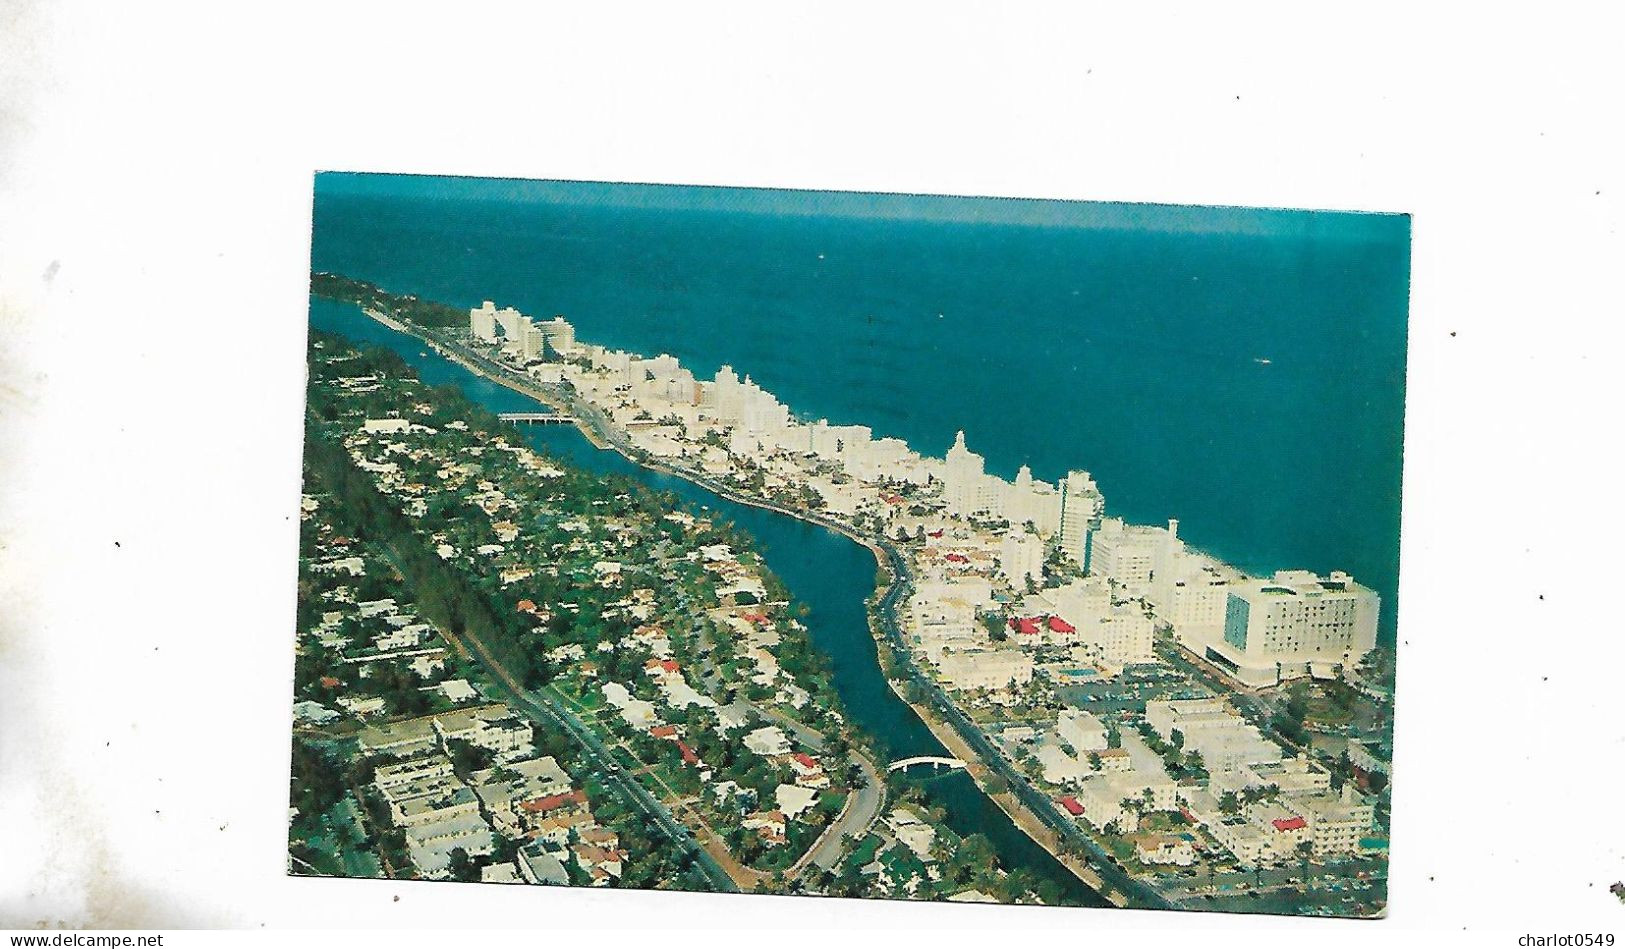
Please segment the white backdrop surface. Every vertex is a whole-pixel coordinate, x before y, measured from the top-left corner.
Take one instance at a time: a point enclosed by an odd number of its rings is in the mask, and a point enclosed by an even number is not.
[[[818,941],[822,929],[948,929],[948,945],[1046,930],[1141,930],[1147,939],[1241,945],[1269,935],[1363,943],[1413,931],[1462,936],[1624,929],[1625,910],[1606,890],[1625,875],[1625,647],[1612,592],[1618,588],[1622,173],[1619,24],[1609,6],[1543,5],[1511,11],[1374,3],[1330,10],[1304,6],[642,5],[19,4],[0,13],[0,926],[277,927],[647,929],[687,944],[717,926]],[[316,168],[1399,211],[1414,213],[1391,911],[1381,923],[289,879],[283,871],[311,178]]]

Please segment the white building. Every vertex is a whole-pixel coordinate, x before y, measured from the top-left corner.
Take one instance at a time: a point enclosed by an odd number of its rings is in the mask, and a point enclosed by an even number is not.
[[[1167,834],[1141,834],[1135,838],[1136,856],[1141,863],[1149,865],[1161,865],[1192,866],[1196,860],[1195,848],[1191,840],[1186,836]]]
[[[888,819],[896,838],[920,859],[928,863],[933,861],[932,849],[936,839],[936,832],[934,828],[907,809],[897,808],[892,811]]]
[[[922,577],[916,585],[917,596],[928,599],[941,598],[957,598],[978,608],[990,607],[994,602],[992,581],[984,577],[968,576],[961,576],[948,579],[935,577],[928,579]]]
[[[1019,470],[1014,482],[1006,487],[1003,509],[1005,517],[1014,528],[1030,523],[1037,533],[1044,536],[1053,536],[1060,530],[1063,492],[1054,486],[1034,479],[1029,466],[1023,465]]]
[[[1177,806],[1175,783],[1164,776],[1135,771],[1099,775],[1080,782],[1075,799],[1082,809],[1081,816],[1098,830],[1116,822],[1120,831],[1132,831],[1137,825],[1136,805],[1145,812],[1172,810]]]
[[[540,331],[547,344],[557,351],[563,353],[573,352],[576,348],[575,336],[573,326],[561,316],[555,316],[553,319],[536,323],[535,328]]]
[[[1074,630],[1063,639],[1081,648],[1106,665],[1116,666],[1157,661],[1154,646],[1155,624],[1135,602],[1114,602],[1109,585],[1102,577],[1080,578],[1045,593],[1054,606],[1055,614]]]
[[[595,348],[592,354],[593,369],[603,372],[612,388],[621,385],[629,385],[633,380],[632,367],[632,358],[629,353]]]
[[[1089,559],[1089,575],[1109,578],[1124,588],[1133,596],[1144,596],[1149,592],[1156,559],[1164,547],[1166,532],[1161,528],[1125,524],[1121,518],[1105,518],[1091,535]]]
[[[1090,712],[1080,709],[1069,708],[1061,711],[1056,728],[1056,734],[1079,754],[1103,750],[1107,747],[1107,731],[1105,725]]]
[[[528,360],[544,358],[545,350],[546,335],[539,325],[527,323],[521,328],[521,355],[523,359]]]
[[[1019,590],[1025,589],[1028,581],[1041,582],[1043,578],[1044,544],[1039,536],[1024,528],[1014,528],[1005,534],[1000,546],[999,559],[999,569],[1006,582]]]
[[[484,301],[481,307],[470,309],[470,333],[476,339],[487,341],[494,341],[496,337],[495,323],[496,309],[493,301]]]
[[[736,424],[742,417],[745,396],[737,375],[730,366],[724,365],[718,371],[709,387],[710,402],[717,419],[726,424]]]
[[[765,757],[770,757],[788,754],[792,747],[787,737],[779,726],[771,725],[758,728],[745,736],[743,742],[746,748],[756,754]]]
[[[405,832],[406,849],[413,863],[424,877],[431,879],[443,877],[449,873],[452,850],[461,849],[471,858],[494,853],[495,840],[490,827],[479,813],[475,812],[445,818],[408,827]]]
[[[1199,653],[1223,635],[1229,589],[1243,578],[1237,570],[1207,558],[1187,555],[1166,572],[1158,571],[1153,580],[1151,599],[1158,617],[1168,623],[1182,643]]]
[[[949,513],[963,517],[980,516],[996,516],[1002,512],[1005,490],[1005,482],[984,472],[984,458],[966,448],[963,430],[956,433],[955,443],[947,452],[943,473],[943,498]]]
[[[522,342],[524,331],[529,324],[528,318],[512,307],[503,307],[494,314],[495,321],[502,330],[505,338],[510,342]]]
[[[1175,730],[1182,736],[1184,751],[1198,751],[1209,773],[1232,772],[1251,765],[1279,762],[1284,757],[1280,746],[1267,739],[1221,698],[1147,702],[1145,720],[1165,740],[1171,741]]]
[[[1111,613],[1112,601],[1109,585],[1102,577],[1088,577],[1074,580],[1060,587],[1044,592],[1054,605],[1055,612],[1075,627],[1104,618]]]
[[[928,653],[986,645],[989,640],[987,632],[978,620],[975,606],[961,597],[949,595],[931,595],[921,592],[910,598],[910,612],[911,630],[917,643]]]
[[[1154,622],[1132,604],[1114,604],[1108,614],[1094,621],[1076,625],[1078,645],[1092,651],[1105,665],[1121,667],[1128,664],[1153,662],[1157,660],[1154,648]]]
[[[1104,508],[1103,496],[1088,471],[1072,470],[1060,484],[1059,530],[1062,552],[1079,564],[1084,563],[1088,534],[1098,523]]]
[[[1004,688],[1012,684],[1019,686],[1030,682],[1033,672],[1033,659],[1018,650],[974,650],[961,652],[945,652],[935,658],[938,671],[954,688],[964,690],[980,688],[995,690]]]
[[[1041,766],[1043,779],[1048,783],[1063,786],[1073,785],[1093,775],[1093,769],[1085,757],[1069,754],[1061,747],[1053,741],[1045,741],[1038,744],[1034,752],[1035,757]]]
[[[1326,770],[1302,754],[1276,762],[1260,762],[1248,764],[1236,769],[1213,773],[1209,788],[1215,793],[1231,792],[1239,795],[1252,788],[1276,787],[1283,794],[1320,794],[1330,791],[1331,777]]]
[[[1331,675],[1357,662],[1375,647],[1380,597],[1375,592],[1356,583],[1348,574],[1335,571],[1325,578],[1304,570],[1279,571],[1269,580],[1249,580],[1229,587],[1223,638],[1209,647],[1206,656],[1249,683],[1271,683],[1299,675]]]
[[[790,784],[779,784],[774,793],[778,809],[787,819],[794,819],[814,805],[819,797],[816,789]]]
[[[607,682],[600,687],[607,703],[616,708],[629,727],[641,731],[658,724],[660,720],[654,705],[647,701],[634,698],[624,685],[614,682]]]
[[[1285,802],[1306,821],[1310,841],[1318,856],[1345,855],[1359,853],[1361,840],[1369,834],[1373,823],[1374,807],[1355,794],[1351,785],[1345,784],[1341,794],[1326,792],[1308,795],[1285,795]]]

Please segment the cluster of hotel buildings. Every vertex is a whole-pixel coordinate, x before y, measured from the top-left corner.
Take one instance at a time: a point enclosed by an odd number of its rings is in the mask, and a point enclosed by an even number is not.
[[[1186,648],[1247,685],[1261,686],[1304,675],[1331,677],[1347,671],[1375,646],[1379,596],[1340,571],[1323,576],[1295,569],[1259,579],[1184,544],[1172,519],[1164,526],[1135,525],[1104,515],[1104,497],[1087,471],[1075,470],[1053,484],[1038,480],[1025,465],[1011,482],[985,471],[985,459],[967,446],[962,431],[942,459],[920,455],[899,438],[876,437],[868,426],[799,420],[770,391],[725,365],[710,379],[699,378],[668,354],[648,358],[579,342],[563,317],[540,323],[488,301],[470,312],[470,334],[543,383],[567,383],[624,429],[635,447],[719,479],[757,474],[763,490],[814,491],[828,514],[885,529],[925,530],[930,536],[917,557],[919,581],[911,609],[918,642],[946,677],[967,689],[1026,680],[1031,663],[984,639],[978,616],[999,608],[1012,613],[1015,645],[1074,645],[1109,667],[1152,660],[1151,635],[1158,623],[1167,625]],[[1081,569],[1085,578],[1046,588],[1045,561],[1055,552]],[[931,512],[923,517],[910,514],[924,500]],[[895,492],[912,486],[908,502]]]
[[[1087,710],[1065,710],[1049,734],[1017,736],[1034,743],[1045,781],[1067,791],[1057,800],[1063,811],[1095,828],[1130,835],[1142,813],[1177,810],[1245,866],[1281,862],[1307,853],[1321,859],[1362,853],[1373,828],[1374,806],[1349,784],[1334,792],[1330,772],[1302,755],[1290,757],[1220,698],[1147,702],[1145,720],[1163,741],[1178,742],[1185,753],[1199,753],[1211,773],[1206,786],[1171,779],[1158,756],[1135,734],[1123,734],[1121,748],[1108,747],[1107,727]],[[1194,840],[1159,840],[1141,856],[1143,862],[1188,865],[1195,860]]]
[[[1166,627],[1189,652],[1247,686],[1269,686],[1299,676],[1345,676],[1376,644],[1378,596],[1346,574],[1289,570],[1258,578],[1186,545],[1175,520],[1149,527],[1106,516],[1103,493],[1087,471],[1075,470],[1053,484],[1039,480],[1023,465],[1012,482],[991,474],[960,432],[941,459],[921,455],[898,438],[878,437],[868,427],[798,419],[769,391],[725,365],[711,379],[698,378],[669,354],[648,358],[570,341],[562,361],[533,356],[486,335],[489,305],[470,314],[473,332],[541,383],[566,384],[622,428],[633,445],[674,465],[769,496],[815,494],[823,513],[864,529],[906,538],[914,589],[899,617],[912,649],[946,686],[974,701],[1021,705],[1025,687],[1040,675],[1054,680],[1083,670],[1098,679],[1158,661],[1156,631]],[[1334,794],[1328,771],[1302,758],[1291,758],[1220,698],[1149,702],[1143,719],[1162,739],[1199,754],[1210,779],[1205,786],[1177,782],[1137,733],[1125,733],[1120,747],[1108,747],[1106,726],[1087,711],[1068,709],[1049,733],[1027,736],[1045,781],[1069,792],[1058,802],[1068,813],[1096,828],[1133,832],[1140,812],[1179,810],[1243,863],[1266,863],[1309,851],[1322,856],[1356,853],[1372,825],[1372,806],[1347,788]],[[1144,862],[1189,864],[1193,839],[1153,835],[1136,838]]]

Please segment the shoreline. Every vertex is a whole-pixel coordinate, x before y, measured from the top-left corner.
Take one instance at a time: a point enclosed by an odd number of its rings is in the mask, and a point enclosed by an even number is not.
[[[447,351],[417,329],[378,311],[363,307],[362,312],[382,325],[422,341],[441,356],[491,382],[531,398],[569,416],[573,425],[599,450],[613,450],[637,466],[686,480],[729,501],[778,513],[832,531],[868,549],[892,579],[888,586],[874,588],[880,596],[909,581],[905,565],[903,577],[896,574],[883,548],[837,521],[816,517],[760,499],[749,497],[662,463],[636,458],[620,445],[601,438],[593,425],[569,408],[565,402],[542,389],[520,385],[491,372],[457,352]],[[995,793],[984,784],[991,767],[946,722],[942,722],[930,707],[910,701],[900,687],[897,679],[881,672],[892,692],[917,715],[939,742],[963,761],[977,788],[1000,808],[1016,827],[1081,882],[1116,908],[1128,908],[1127,896],[1107,884],[1098,874],[1062,853],[1054,832],[1036,833],[1034,827],[1045,828],[1043,821],[1009,791]],[[877,646],[889,647],[870,621],[869,631]],[[912,657],[891,651],[895,659],[913,668]],[[822,835],[813,845],[814,850],[824,841]],[[880,769],[870,762],[877,775]]]

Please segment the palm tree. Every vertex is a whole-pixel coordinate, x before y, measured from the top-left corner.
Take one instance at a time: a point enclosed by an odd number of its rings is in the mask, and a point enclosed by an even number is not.
[[[1126,797],[1120,802],[1121,809],[1135,814],[1135,829],[1138,830],[1140,817],[1143,815],[1146,804],[1144,800],[1140,798]]]
[[[1309,873],[1310,858],[1313,853],[1313,841],[1306,840],[1299,843],[1295,849],[1300,858],[1303,883],[1306,889],[1310,886]]]

